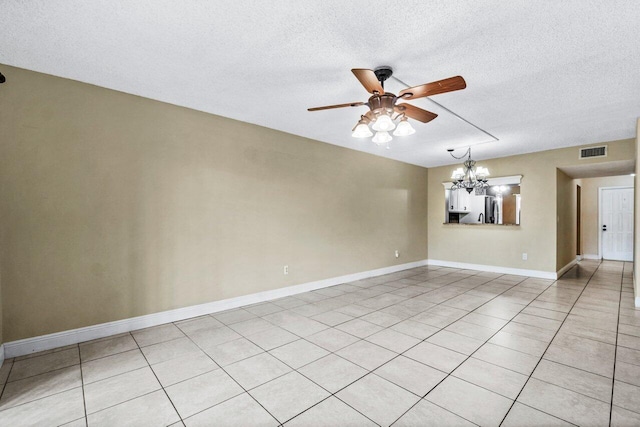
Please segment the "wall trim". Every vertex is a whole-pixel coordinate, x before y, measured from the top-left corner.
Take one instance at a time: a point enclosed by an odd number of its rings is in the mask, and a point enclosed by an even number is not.
[[[5,359],[5,351],[4,344],[3,344],[1,345],[0,346],[0,367],[1,367]]]
[[[577,257],[576,258],[557,271],[556,276],[556,278],[560,278],[560,277],[574,266],[577,264],[580,259],[581,258]]]
[[[640,307],[640,297],[636,297],[635,300],[635,307]]]
[[[597,254],[583,254],[582,257],[583,259],[592,260],[600,260],[600,256]]]
[[[428,265],[427,260],[413,262],[330,278],[227,299],[130,318],[40,336],[4,343],[4,354],[8,357],[15,357],[100,338],[195,317],[280,298],[327,287],[354,281],[383,275]]]
[[[428,259],[428,265],[448,267],[466,269],[482,271],[505,274],[509,274],[533,277],[547,279],[557,279],[557,273],[538,270],[532,270],[504,267],[498,266],[474,264],[448,261],[442,260],[438,260]]]

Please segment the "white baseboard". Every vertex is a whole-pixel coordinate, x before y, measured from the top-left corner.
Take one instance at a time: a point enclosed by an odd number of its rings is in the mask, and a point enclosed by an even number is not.
[[[580,259],[579,257],[575,257],[577,258],[573,260],[559,270],[558,270],[556,274],[556,278],[560,278],[560,277],[574,266],[575,266]]]
[[[597,254],[583,254],[582,257],[583,259],[594,260],[600,260],[600,256]]]
[[[4,343],[4,354],[9,358],[46,350],[149,327],[182,320],[280,298],[366,278],[374,277],[427,265],[427,259],[414,262],[387,267],[286,287],[233,298],[156,313],[66,331]]]
[[[635,300],[635,307],[640,307],[640,297],[636,297]]]
[[[482,271],[505,274],[509,274],[547,279],[557,279],[557,272],[549,272],[537,270],[530,270],[504,267],[498,266],[474,264],[439,260],[428,259],[428,265],[448,267]]]

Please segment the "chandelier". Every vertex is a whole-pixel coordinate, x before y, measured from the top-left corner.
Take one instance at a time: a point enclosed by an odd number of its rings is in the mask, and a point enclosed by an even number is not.
[[[482,192],[489,186],[487,177],[490,175],[488,169],[481,166],[475,167],[476,161],[471,159],[471,148],[469,147],[466,153],[459,157],[455,156],[452,149],[446,150],[456,159],[461,159],[467,156],[467,159],[463,162],[464,168],[458,168],[454,170],[451,177],[452,183],[451,190],[465,189],[469,193],[475,190],[477,192],[475,193]]]

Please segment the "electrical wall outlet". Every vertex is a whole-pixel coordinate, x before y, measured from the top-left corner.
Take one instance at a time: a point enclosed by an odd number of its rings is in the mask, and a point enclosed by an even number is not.
[[[399,251],[397,250],[395,250],[395,257],[398,258],[399,258]]]
[[[285,265],[283,269],[283,271],[284,275],[288,275],[289,273],[289,269],[288,265]]]
[[[528,254],[526,253],[522,253],[522,260],[525,260],[525,262],[528,258]]]

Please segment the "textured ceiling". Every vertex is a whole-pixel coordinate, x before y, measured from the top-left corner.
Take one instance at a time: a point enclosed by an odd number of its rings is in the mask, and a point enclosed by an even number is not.
[[[636,117],[640,116],[640,1],[405,1],[397,3],[366,1],[163,1],[62,0],[18,1],[0,0],[0,63],[51,74],[249,122],[334,144],[428,167],[454,163],[445,148],[465,148],[472,144],[474,157],[480,159],[634,137]],[[496,141],[425,99],[411,102],[441,115],[430,124],[413,123],[417,134],[393,140],[389,151],[369,141],[352,139],[349,133],[366,106],[308,113],[307,107],[367,100],[368,95],[351,73],[350,68],[374,68],[381,65],[392,65],[396,77],[412,86],[460,74],[467,80],[467,90],[434,96],[434,100],[500,139]],[[390,80],[385,89],[396,93],[405,86]]]

